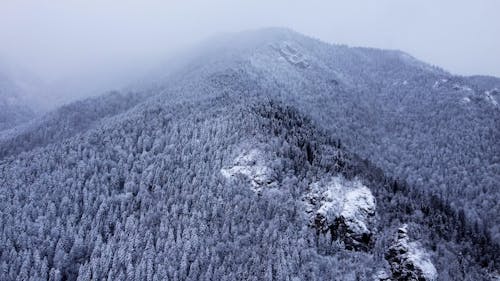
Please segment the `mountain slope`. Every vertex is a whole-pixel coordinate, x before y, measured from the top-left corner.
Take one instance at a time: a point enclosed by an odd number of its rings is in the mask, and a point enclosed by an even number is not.
[[[15,82],[5,75],[0,68],[0,131],[11,128],[17,125],[27,121],[34,117],[35,114],[33,112],[30,108],[26,106],[21,96],[22,90],[17,86]]]
[[[32,277],[36,279],[54,278],[86,280],[91,279],[142,279],[231,280],[236,278],[252,280],[297,278],[315,280],[331,278],[368,280],[379,271],[390,271],[384,255],[396,229],[402,221],[410,224],[412,239],[422,241],[421,249],[433,254],[431,260],[442,278],[466,275],[470,278],[481,278],[483,270],[475,265],[479,256],[488,253],[475,239],[460,243],[453,232],[470,229],[434,197],[413,191],[410,197],[404,184],[391,182],[378,169],[341,148],[337,140],[328,137],[294,109],[272,101],[263,102],[256,99],[220,97],[199,103],[181,103],[173,105],[149,102],[131,111],[125,116],[108,122],[81,135],[5,161],[0,165],[1,207],[3,211],[1,266],[2,280]],[[310,213],[320,206],[341,207],[322,197],[320,190],[333,181],[339,185],[337,192],[347,192],[339,227],[332,229],[330,218],[336,211]],[[374,214],[367,217],[361,200],[369,200],[374,195]],[[244,163],[240,158],[249,152],[261,155]],[[465,253],[466,257],[459,260],[454,251]],[[367,195],[353,195],[367,187]],[[459,271],[466,266],[467,272]]]
[[[0,159],[39,147],[43,147],[52,143],[58,142],[95,127],[106,120],[127,111],[127,110],[144,101],[149,94],[146,92],[133,92],[123,93],[114,91],[101,96],[71,103],[63,106],[37,119],[22,126],[9,130],[0,133]]]
[[[372,161],[394,176],[405,180],[419,188],[431,189],[446,196],[456,207],[463,207],[468,217],[489,224],[492,234],[497,235],[500,226],[497,184],[500,180],[499,160],[500,116],[498,78],[472,77],[459,77],[421,62],[402,52],[332,45],[312,39],[288,30],[278,29],[266,29],[224,36],[212,40],[194,50],[183,68],[159,80],[158,92],[162,92],[166,100],[206,98],[221,92],[241,91],[249,95],[265,95],[295,106],[333,134],[339,135],[346,146]]]

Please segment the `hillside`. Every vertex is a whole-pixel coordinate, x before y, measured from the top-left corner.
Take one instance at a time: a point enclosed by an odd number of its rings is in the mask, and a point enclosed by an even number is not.
[[[170,105],[152,102],[130,111],[127,115],[66,141],[8,159],[0,165],[3,219],[2,229],[2,280],[28,277],[79,280],[110,278],[124,280],[125,276],[137,280],[174,278],[190,280],[229,280],[237,278],[252,280],[297,278],[314,280],[332,277],[348,280],[358,278],[365,280],[381,272],[388,274],[392,271],[384,257],[398,227],[403,223],[410,225],[412,239],[441,276],[479,278],[483,271],[477,264],[482,257],[491,260],[493,251],[470,236],[463,242],[460,232],[471,228],[455,217],[449,207],[427,194],[408,190],[404,184],[391,181],[378,169],[339,147],[338,140],[328,137],[297,111],[275,102],[243,98],[216,98],[205,102]],[[337,194],[345,193],[343,203],[335,203],[327,194],[333,191]],[[456,256],[455,251],[464,253],[466,258]]]
[[[0,133],[0,160],[5,157],[34,149],[58,142],[95,127],[102,123],[106,120],[127,111],[127,110],[144,101],[149,94],[146,92],[129,92],[125,93],[113,91],[94,98],[90,98],[65,105],[39,118],[10,130],[6,130]]]
[[[25,122],[29,120],[34,117],[34,113],[25,103],[22,97],[22,89],[0,69],[0,131],[11,128],[17,125]]]

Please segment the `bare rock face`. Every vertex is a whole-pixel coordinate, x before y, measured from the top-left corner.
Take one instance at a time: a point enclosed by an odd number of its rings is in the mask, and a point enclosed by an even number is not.
[[[403,225],[397,232],[396,238],[393,243],[389,248],[385,255],[385,258],[389,263],[392,274],[391,280],[410,281],[410,280],[423,281],[429,281],[436,280],[438,274],[427,253],[418,242],[410,242],[408,234],[407,226]]]
[[[253,149],[246,151],[244,151],[234,160],[233,165],[221,169],[221,174],[227,179],[234,178],[240,176],[247,178],[250,182],[253,190],[259,193],[265,186],[272,186],[276,185],[276,175],[273,169],[267,166],[267,162],[265,157],[259,149]]]
[[[349,181],[338,177],[325,184],[319,183],[312,184],[310,193],[306,196],[306,200],[309,205],[307,212],[311,215],[311,225],[316,228],[318,233],[330,233],[332,240],[339,240],[344,242],[346,249],[367,251],[371,247],[372,241],[372,231],[370,228],[375,212],[375,199],[371,192],[368,188],[357,181]]]

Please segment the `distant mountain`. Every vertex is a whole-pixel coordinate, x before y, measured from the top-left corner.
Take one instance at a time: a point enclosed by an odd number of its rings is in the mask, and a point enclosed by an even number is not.
[[[27,106],[23,96],[23,90],[20,85],[13,80],[5,74],[4,74],[0,68],[0,131],[11,128],[17,125],[27,121],[34,117],[34,112]]]
[[[52,143],[58,142],[99,125],[108,119],[125,112],[136,105],[144,101],[149,92],[134,92],[122,93],[117,91],[113,91],[98,97],[90,98],[65,105],[53,111],[46,114],[42,117],[15,128],[0,133],[0,159],[39,147],[42,147]]]
[[[0,236],[0,280],[30,279],[75,280],[236,280],[487,280],[499,275],[500,261],[496,230],[500,227],[497,199],[499,134],[498,79],[487,77],[459,77],[400,52],[330,45],[285,29],[266,29],[218,36],[179,56],[177,60],[159,69],[128,94],[112,93],[65,106],[22,126],[0,133],[0,207],[4,221]]]

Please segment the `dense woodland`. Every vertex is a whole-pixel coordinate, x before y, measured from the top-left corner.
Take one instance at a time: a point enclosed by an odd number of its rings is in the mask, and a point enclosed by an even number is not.
[[[0,133],[0,159],[4,157],[47,145],[52,143],[57,142],[99,125],[101,120],[124,112],[145,99],[141,93],[129,92],[125,94],[115,91],[98,97],[72,103],[61,107],[54,111],[47,114],[41,118],[26,123],[19,127],[9,130]]]
[[[152,105],[143,110],[132,111],[127,116],[57,145],[50,145],[33,153],[23,153],[14,158],[6,158],[0,166],[2,193],[1,280],[25,280],[29,279],[70,280],[108,279],[153,280],[246,279],[253,280],[322,279],[326,277],[345,279],[369,279],[377,268],[384,267],[384,246],[400,222],[411,223],[414,238],[422,239],[435,253],[435,262],[444,281],[447,276],[452,280],[478,280],[481,271],[479,265],[492,269],[497,266],[498,255],[494,244],[482,227],[467,224],[462,214],[458,213],[437,197],[410,189],[403,183],[386,178],[379,169],[338,147],[338,140],[324,135],[296,111],[272,102],[239,101],[220,99],[198,104],[183,103],[172,106]],[[349,178],[360,177],[376,193],[379,222],[376,246],[368,253],[347,251],[308,227],[300,199],[311,181],[338,172]],[[245,180],[229,184],[219,175],[221,167],[231,161],[242,145],[260,146],[273,158],[272,167],[279,176],[279,186],[265,191],[260,196],[252,192]],[[315,160],[309,163],[306,143],[313,150]]]

